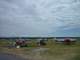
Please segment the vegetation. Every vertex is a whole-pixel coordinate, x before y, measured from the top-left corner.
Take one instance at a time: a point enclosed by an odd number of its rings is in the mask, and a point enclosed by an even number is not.
[[[11,53],[22,56],[22,57],[31,59],[36,60],[80,60],[80,42],[78,41],[74,44],[70,45],[60,44],[54,43],[56,42],[50,39],[49,41],[48,39],[47,43],[46,41],[47,45],[38,47],[35,41],[36,40],[32,40],[32,43],[30,47],[25,47],[17,49],[18,48],[10,48],[12,49],[6,48],[1,48],[3,52]],[[0,46],[4,45],[2,46],[8,45],[14,41],[10,41],[6,40],[8,41],[3,40],[2,42],[0,39]]]

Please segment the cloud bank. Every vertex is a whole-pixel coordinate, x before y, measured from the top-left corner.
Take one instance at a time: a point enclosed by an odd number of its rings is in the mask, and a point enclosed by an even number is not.
[[[80,0],[65,0],[67,1],[63,0],[0,0],[0,35],[1,37],[6,36],[4,37],[20,36],[80,36],[80,30],[79,32],[80,28]]]

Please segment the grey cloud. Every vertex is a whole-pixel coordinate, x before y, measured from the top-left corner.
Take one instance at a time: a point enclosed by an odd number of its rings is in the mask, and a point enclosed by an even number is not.
[[[58,30],[59,32],[59,28],[61,30],[71,29],[77,27],[77,29],[80,25],[80,7],[79,9],[80,5],[80,1],[78,0],[65,0],[67,1],[63,0],[0,0],[0,29],[1,27],[0,32],[0,36],[44,36],[53,35],[53,33],[54,31],[54,35]],[[51,32],[52,34],[50,34]]]

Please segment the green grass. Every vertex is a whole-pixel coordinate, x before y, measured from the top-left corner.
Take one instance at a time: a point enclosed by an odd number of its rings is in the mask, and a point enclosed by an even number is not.
[[[47,60],[80,60],[80,52],[79,52],[80,51],[80,43],[79,42],[76,42],[76,44],[73,44],[73,45],[56,44],[56,43],[49,40],[47,46],[45,46],[44,48],[50,48],[47,50],[46,51],[40,51],[40,56],[41,56],[41,58],[43,58],[43,60],[46,60],[47,59]],[[42,59],[41,60],[42,60]]]
[[[6,40],[0,40],[0,46],[5,46],[9,45],[10,41]]]
[[[80,60],[80,42],[79,41],[74,44],[70,45],[58,44],[55,43],[55,41],[49,40],[48,41],[46,46],[39,47],[42,48],[48,48],[47,50],[35,51],[35,50],[40,48],[38,47],[37,47],[35,43],[37,42],[33,41],[32,42],[31,47],[26,47],[18,49],[14,48],[11,49],[5,48],[2,49],[3,51],[16,54],[23,56],[25,58],[29,58],[33,60]],[[5,45],[9,44],[9,41],[4,41],[6,42],[1,44],[3,45]],[[1,42],[0,41],[0,43],[1,43]]]

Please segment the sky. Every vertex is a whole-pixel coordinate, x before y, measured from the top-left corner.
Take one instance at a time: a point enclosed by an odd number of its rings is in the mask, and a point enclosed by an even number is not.
[[[0,37],[80,37],[80,0],[0,0]]]

